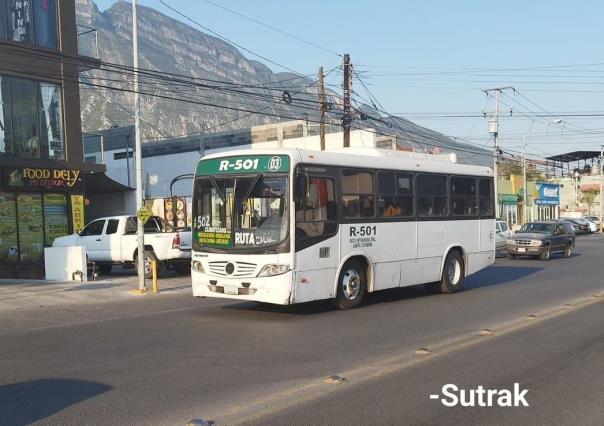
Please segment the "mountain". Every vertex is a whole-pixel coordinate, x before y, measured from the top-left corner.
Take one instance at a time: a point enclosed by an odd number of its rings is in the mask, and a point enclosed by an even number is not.
[[[144,140],[153,140],[199,132],[203,129],[209,132],[243,128],[290,119],[318,119],[317,90],[313,80],[291,73],[276,73],[260,62],[246,58],[237,48],[221,39],[198,30],[148,7],[138,6],[139,68],[153,70],[161,76],[140,76],[140,91],[150,95],[141,95],[141,119]],[[83,73],[81,91],[82,124],[84,131],[93,131],[114,126],[132,125],[134,103],[132,74],[127,70],[109,66]],[[102,13],[92,0],[76,0],[77,24],[97,29],[99,57],[105,63],[132,67],[131,4],[120,0]],[[382,119],[376,110],[364,105],[367,122],[359,121],[364,126],[377,128],[380,133],[389,135],[396,133],[399,141],[417,148],[431,150],[435,145],[444,150],[455,149],[461,159],[468,157],[470,163],[483,163],[488,157],[482,152],[401,118]],[[334,108],[327,114],[332,124],[339,124],[342,116],[340,98],[327,89],[328,100]],[[95,49],[94,33],[79,36],[79,52],[92,54]],[[284,91],[291,95],[291,103],[285,102],[283,98]],[[253,114],[228,108],[241,109],[263,113]],[[111,90],[100,86],[109,86],[119,90]],[[217,108],[210,105],[219,105],[227,108]],[[184,102],[169,98],[190,100]]]

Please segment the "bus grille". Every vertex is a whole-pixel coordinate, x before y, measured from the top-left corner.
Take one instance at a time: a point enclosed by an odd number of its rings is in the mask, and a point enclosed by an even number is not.
[[[227,276],[240,278],[247,277],[252,277],[256,275],[257,265],[252,263],[242,262],[218,261],[209,262],[209,272],[214,275],[218,276],[227,277]],[[226,268],[228,263],[232,263],[235,267],[233,273],[227,275]]]

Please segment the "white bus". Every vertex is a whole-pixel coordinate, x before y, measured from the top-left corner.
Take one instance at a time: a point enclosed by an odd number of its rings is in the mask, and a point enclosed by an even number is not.
[[[193,189],[193,232],[192,279],[193,295],[199,297],[217,297],[284,305],[333,298],[338,308],[344,309],[358,306],[366,293],[390,288],[423,284],[447,294],[460,290],[464,277],[491,265],[495,260],[493,172],[490,168],[457,164],[447,157],[365,148],[349,148],[333,151],[312,151],[295,149],[245,150],[206,156],[198,162]]]

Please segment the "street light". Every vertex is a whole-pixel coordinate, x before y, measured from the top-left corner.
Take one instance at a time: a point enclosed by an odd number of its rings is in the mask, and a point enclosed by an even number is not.
[[[575,185],[575,204],[578,209],[578,184],[580,176],[580,174],[577,169],[574,171]]]

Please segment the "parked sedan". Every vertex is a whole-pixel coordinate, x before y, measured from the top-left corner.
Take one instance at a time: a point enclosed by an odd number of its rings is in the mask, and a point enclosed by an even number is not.
[[[564,257],[571,257],[575,244],[575,236],[573,231],[569,224],[561,221],[541,221],[537,222],[528,222],[506,242],[506,248],[509,258],[514,258],[520,255],[525,255],[537,257],[543,260],[549,260],[553,253],[563,253]]]
[[[570,223],[575,233],[580,235],[589,233],[590,232],[589,225],[583,222],[581,222],[574,218],[560,218],[560,221],[567,223]]]
[[[495,236],[496,250],[497,252],[505,250],[506,246],[506,242],[508,238],[513,234],[509,226],[506,221],[500,220],[496,220],[496,232]]]

